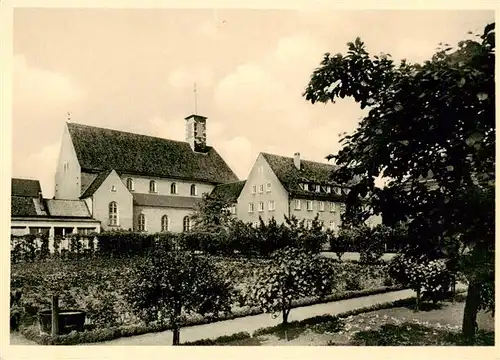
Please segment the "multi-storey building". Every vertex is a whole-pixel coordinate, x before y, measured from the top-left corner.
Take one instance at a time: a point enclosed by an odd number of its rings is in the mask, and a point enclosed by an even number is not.
[[[103,230],[120,229],[155,233],[163,231],[182,232],[191,228],[190,215],[194,212],[204,193],[210,193],[216,185],[238,181],[237,177],[217,151],[206,143],[206,118],[198,115],[191,115],[185,119],[186,135],[185,142],[66,122],[55,178],[55,199],[83,199],[87,205],[92,217],[100,221]]]

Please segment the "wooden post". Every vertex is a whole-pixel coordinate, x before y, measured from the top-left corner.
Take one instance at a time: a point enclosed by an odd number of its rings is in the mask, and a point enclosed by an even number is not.
[[[51,329],[52,336],[57,336],[59,333],[59,304],[59,300],[58,295],[53,295],[52,298],[52,304],[51,321],[52,319],[51,326],[52,324]]]

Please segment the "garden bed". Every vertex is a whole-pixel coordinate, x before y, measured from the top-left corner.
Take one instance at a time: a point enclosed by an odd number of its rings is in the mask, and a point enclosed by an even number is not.
[[[38,311],[49,308],[52,294],[60,293],[60,308],[77,308],[86,311],[88,322],[97,328],[140,325],[140,321],[132,312],[124,298],[123,291],[129,279],[131,270],[146,259],[136,256],[130,258],[118,259],[96,258],[80,261],[52,261],[16,264],[11,265],[11,291],[21,291],[21,304],[23,309],[21,324],[27,326],[35,324]],[[348,291],[376,290],[393,285],[387,274],[387,269],[384,265],[363,266],[359,264],[347,262],[339,262],[331,259],[337,278],[337,287],[332,295],[340,296]],[[216,263],[226,278],[231,279],[237,289],[243,289],[251,286],[256,271],[264,266],[269,260],[257,259],[249,259],[216,258]],[[239,310],[246,305],[236,298],[232,310]],[[312,303],[307,298],[304,303]]]

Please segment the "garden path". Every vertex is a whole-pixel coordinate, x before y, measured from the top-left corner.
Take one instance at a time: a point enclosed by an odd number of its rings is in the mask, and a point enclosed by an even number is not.
[[[260,328],[273,326],[281,323],[281,318],[275,318],[274,320],[270,314],[261,314],[259,315],[250,316],[208,324],[187,327],[181,328],[181,342],[190,342],[208,338],[215,338],[225,335],[231,335],[235,333],[245,331],[251,333]],[[289,316],[289,321],[298,321],[319,315],[328,314],[334,315],[345,312],[365,307],[396,300],[404,299],[415,296],[415,292],[411,290],[402,290],[398,291],[332,302],[323,304],[319,304],[292,309]],[[116,345],[120,346],[131,345],[172,345],[172,331],[163,331],[165,332],[151,333],[130,337],[117,339],[88,345]],[[467,288],[461,284],[457,284],[457,290]]]

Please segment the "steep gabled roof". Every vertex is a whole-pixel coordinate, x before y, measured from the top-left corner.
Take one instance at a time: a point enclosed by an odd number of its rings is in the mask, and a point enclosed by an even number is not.
[[[158,195],[138,193],[133,193],[133,199],[134,205],[144,206],[163,207],[193,209],[197,208],[202,199],[193,197],[176,196],[162,195]]]
[[[41,190],[40,182],[37,180],[25,179],[15,178],[11,178],[11,196],[19,196],[38,197]]]
[[[86,189],[82,195],[81,194],[80,198],[84,199],[89,197],[93,195],[98,189],[101,185],[106,179],[113,170],[114,169],[109,169],[111,170],[106,170],[99,173]]]
[[[219,197],[231,203],[235,203],[237,200],[247,180],[242,181],[234,182],[230,183],[222,184],[215,186],[211,193],[211,196]]]
[[[208,146],[206,153],[198,153],[193,151],[187,142],[176,141],[155,137],[96,127],[72,123],[67,123],[68,128],[79,163],[83,171],[87,170],[97,172],[113,169],[120,173],[174,178],[213,183],[216,184],[237,181],[238,178],[214,148]]]
[[[304,183],[345,187],[345,185],[341,185],[333,182],[331,178],[333,173],[337,168],[335,165],[305,160],[301,160],[301,170],[295,168],[294,159],[290,157],[286,157],[267,153],[261,153],[281,183],[290,194],[296,197],[311,198],[318,198],[336,200],[340,200],[344,197],[335,194],[332,190],[332,193],[318,192],[320,193],[304,190],[300,187],[300,183]]]

